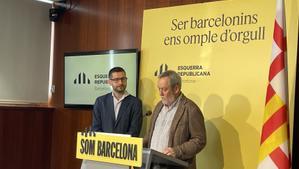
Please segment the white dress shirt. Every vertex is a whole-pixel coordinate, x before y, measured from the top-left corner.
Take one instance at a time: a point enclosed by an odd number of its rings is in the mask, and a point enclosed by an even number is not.
[[[119,112],[119,110],[121,105],[123,100],[125,100],[123,99],[129,95],[127,91],[125,91],[124,95],[118,100],[112,91],[112,95],[114,104],[115,118],[116,120]]]

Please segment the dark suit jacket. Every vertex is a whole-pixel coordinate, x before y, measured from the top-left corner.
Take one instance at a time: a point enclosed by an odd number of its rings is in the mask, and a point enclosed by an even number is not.
[[[177,158],[188,162],[189,164],[188,169],[196,169],[196,163],[195,158],[197,153],[201,151],[204,147],[206,143],[206,132],[204,122],[204,118],[201,111],[197,105],[192,101],[183,95],[182,96],[179,105],[174,117],[170,128],[169,135],[168,146],[173,148],[175,152]],[[144,139],[144,147],[150,147],[151,141],[152,136],[156,120],[163,106],[161,100],[156,106],[153,113],[150,124],[150,127],[148,132]]]
[[[142,104],[140,100],[132,95],[127,95],[122,102],[118,115],[117,119],[115,119],[114,105],[113,100],[112,93],[108,93],[108,94],[98,97],[94,105],[93,111],[92,130],[95,131],[111,133],[129,134],[134,137],[138,137],[141,129],[142,123]]]

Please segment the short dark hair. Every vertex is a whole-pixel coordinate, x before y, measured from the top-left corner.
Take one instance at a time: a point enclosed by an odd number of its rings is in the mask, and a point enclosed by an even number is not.
[[[113,78],[112,77],[112,73],[119,72],[124,72],[126,74],[125,70],[121,67],[113,67],[113,68],[109,70],[109,74],[107,75],[109,75],[109,79]]]
[[[169,77],[170,81],[170,84],[171,88],[174,88],[177,84],[180,90],[182,85],[182,84],[180,75],[174,71],[172,70],[168,70],[160,74],[158,78],[160,79],[164,77]]]

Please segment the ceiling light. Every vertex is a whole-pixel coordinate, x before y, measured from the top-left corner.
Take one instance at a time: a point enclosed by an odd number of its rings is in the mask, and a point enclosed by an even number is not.
[[[36,0],[38,1],[50,4],[53,4],[55,2],[51,0]]]

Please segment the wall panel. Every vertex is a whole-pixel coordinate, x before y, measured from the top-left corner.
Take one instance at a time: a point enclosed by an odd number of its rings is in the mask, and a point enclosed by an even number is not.
[[[1,168],[6,169],[35,169],[39,168],[44,169],[50,169],[51,136],[52,132],[52,116],[53,108],[31,107],[14,107],[0,106],[0,158]]]

